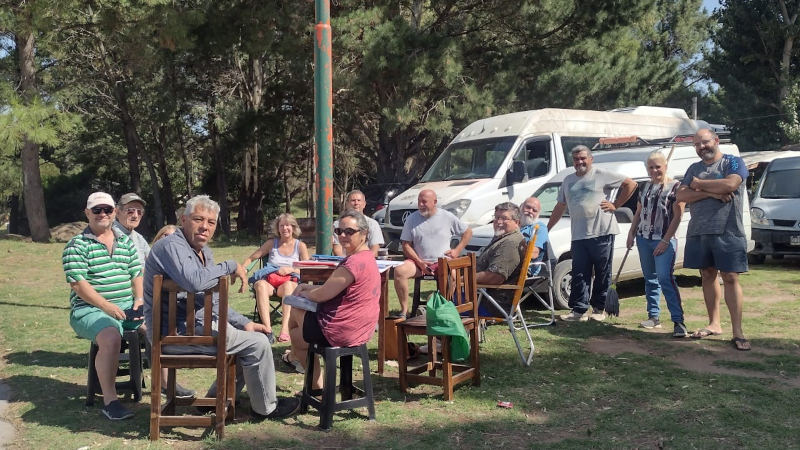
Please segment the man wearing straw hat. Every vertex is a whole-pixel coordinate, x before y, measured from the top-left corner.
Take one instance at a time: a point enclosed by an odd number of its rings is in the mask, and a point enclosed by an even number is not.
[[[633,180],[623,175],[599,169],[592,168],[593,157],[590,149],[583,145],[578,145],[571,150],[575,173],[567,176],[558,191],[557,203],[552,212],[547,228],[551,230],[568,208],[570,216],[571,228],[572,279],[569,301],[570,313],[562,315],[558,318],[565,321],[583,322],[589,319],[603,321],[607,317],[604,309],[611,281],[614,240],[614,235],[619,234],[619,229],[614,214],[615,210],[625,204],[637,187]],[[609,198],[614,188],[619,188],[615,201],[610,203]],[[589,298],[589,284],[593,271],[595,277]],[[591,305],[592,310],[587,318],[586,314]]]

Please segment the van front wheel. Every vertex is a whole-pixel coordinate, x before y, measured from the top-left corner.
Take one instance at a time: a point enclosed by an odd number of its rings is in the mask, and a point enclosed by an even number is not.
[[[554,301],[554,306],[559,309],[569,309],[568,303],[571,290],[571,259],[567,259],[557,263],[553,271]]]

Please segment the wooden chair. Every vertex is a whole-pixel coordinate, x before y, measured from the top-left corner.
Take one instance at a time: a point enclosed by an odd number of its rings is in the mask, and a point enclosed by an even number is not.
[[[228,294],[229,276],[220,277],[217,286],[205,291],[204,302],[204,325],[201,330],[195,330],[195,293],[186,291],[171,280],[154,275],[153,294],[152,348],[150,440],[159,439],[160,428],[168,426],[213,426],[218,439],[223,439],[225,420],[235,416],[235,366],[236,356],[226,354],[226,336],[228,321]],[[217,373],[217,398],[209,397],[181,399],[175,397],[176,368],[215,368]],[[215,350],[214,354],[164,354],[164,347],[172,345],[192,345],[205,346]],[[175,415],[176,406],[203,407],[214,407],[214,412],[211,416]],[[186,305],[186,335],[179,335],[177,331],[177,312],[179,303]],[[218,325],[215,336],[212,332],[212,292],[219,292]],[[162,290],[168,293],[167,335],[163,336],[161,331],[162,315]],[[161,405],[161,367],[168,368],[167,396],[165,404]],[[178,299],[178,293],[186,293],[186,299]]]
[[[462,315],[462,322],[470,337],[470,351],[469,364],[457,364],[452,362],[450,354],[450,337],[440,336],[442,347],[442,360],[438,360],[434,336],[427,334],[426,315],[421,315],[398,323],[399,376],[400,390],[407,393],[408,383],[421,383],[442,386],[444,400],[449,401],[453,399],[453,389],[455,385],[471,380],[473,385],[480,386],[480,370],[479,357],[477,288],[475,274],[475,255],[471,252],[469,255],[452,259],[440,258],[437,275],[440,292],[455,303],[458,310]],[[425,364],[409,367],[407,362],[408,356],[407,335],[427,335],[429,348],[428,360]],[[422,373],[428,371],[428,376]]]
[[[525,367],[531,365],[535,347],[520,307],[520,303],[528,278],[527,274],[535,247],[536,240],[538,233],[539,225],[536,225],[533,236],[529,241],[520,266],[520,272],[515,284],[487,285],[478,285],[479,302],[488,302],[493,308],[489,309],[485,303],[481,304],[479,308],[479,319],[494,322],[504,322],[508,325],[510,332]],[[513,290],[512,302],[509,310],[505,310],[490,294],[487,290]],[[529,353],[525,355],[517,334],[518,330],[524,330],[529,344]],[[522,327],[515,327],[515,319],[521,320]]]

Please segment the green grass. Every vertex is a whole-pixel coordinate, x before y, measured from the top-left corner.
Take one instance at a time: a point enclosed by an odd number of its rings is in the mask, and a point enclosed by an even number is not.
[[[317,431],[318,415],[313,412],[278,423],[252,424],[240,421],[226,427],[226,439],[218,443],[195,428],[168,429],[155,448],[353,447],[432,448],[454,447],[619,448],[667,448],[796,447],[800,418],[795,412],[800,394],[800,330],[794,320],[800,312],[800,265],[797,260],[783,260],[756,267],[742,278],[745,295],[745,332],[754,345],[752,353],[736,352],[728,342],[730,327],[727,309],[722,307],[724,335],[712,339],[676,341],[668,337],[672,325],[662,300],[664,329],[653,332],[635,327],[646,315],[641,282],[634,281],[620,284],[622,315],[605,323],[564,324],[531,330],[537,349],[531,368],[522,368],[507,329],[492,325],[481,348],[481,386],[458,386],[453,402],[442,402],[440,391],[432,386],[413,387],[407,395],[399,392],[395,367],[388,367],[383,377],[373,374],[378,422],[363,421],[362,412],[336,415],[333,432]],[[3,357],[0,374],[13,392],[7,417],[17,428],[16,448],[148,448],[149,389],[139,404],[126,403],[137,412],[133,420],[114,424],[100,417],[99,406],[85,408],[87,341],[76,338],[68,323],[68,287],[59,263],[63,244],[34,244],[4,240],[0,242],[0,341]],[[679,279],[689,329],[697,329],[707,323],[696,271],[682,270]],[[180,383],[203,391],[214,377],[211,371],[179,371]],[[255,247],[229,243],[215,248],[216,259],[244,259]],[[301,376],[278,371],[278,395],[289,395],[301,389]],[[238,311],[251,315],[253,303],[247,294],[235,294],[231,302]],[[495,407],[498,400],[511,400],[515,406],[508,410]],[[278,357],[287,345],[276,345],[273,354],[279,369]],[[376,339],[370,346],[375,370]],[[391,309],[399,309],[392,292]],[[529,316],[541,316],[541,312],[530,310]],[[239,415],[245,419],[246,402]]]

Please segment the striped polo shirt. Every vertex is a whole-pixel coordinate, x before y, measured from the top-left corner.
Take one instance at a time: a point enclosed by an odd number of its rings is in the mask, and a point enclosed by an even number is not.
[[[105,245],[99,242],[88,226],[83,232],[70,240],[63,251],[62,258],[63,269],[68,283],[85,280],[105,299],[114,303],[119,303],[133,300],[131,280],[136,277],[141,275],[141,265],[138,258],[135,243],[124,234],[112,228],[115,238],[110,255]],[[70,290],[70,302],[73,309],[88,305],[85,301],[78,296],[75,291]]]

